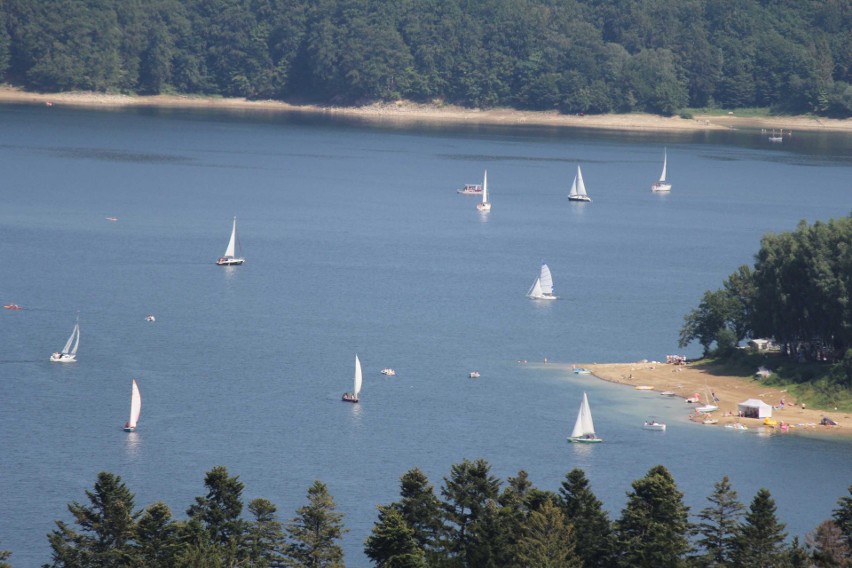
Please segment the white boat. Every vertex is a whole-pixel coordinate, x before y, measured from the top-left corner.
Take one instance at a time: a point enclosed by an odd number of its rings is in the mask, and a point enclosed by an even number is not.
[[[385,368],[381,370],[381,374],[388,376],[394,376],[396,375],[396,371],[394,369],[390,368]]]
[[[458,193],[466,195],[481,195],[483,192],[483,188],[482,184],[465,184],[463,188],[457,190]]]
[[[672,187],[671,183],[666,181],[667,167],[667,153],[664,149],[664,157],[662,171],[661,175],[658,181],[654,182],[651,187],[652,191],[657,192],[666,192],[670,191]]]
[[[155,322],[156,320],[155,316],[151,314],[150,314],[146,316],[145,320],[149,322]]]
[[[578,164],[577,173],[574,179],[568,198],[570,201],[587,202],[591,202],[591,198],[588,196],[583,179],[580,166]]]
[[[776,134],[774,128],[768,139],[771,142],[775,143],[779,143],[783,142],[783,128],[779,134]]]
[[[80,334],[79,321],[77,321],[63,349],[59,352],[54,352],[50,357],[50,361],[55,362],[76,362],[76,356],[79,344]]]
[[[528,292],[527,296],[531,299],[540,300],[554,300],[558,298],[557,296],[553,295],[553,285],[552,276],[549,267],[545,264],[541,264],[540,274]]]
[[[479,378],[480,376],[480,372],[475,370],[476,371],[471,371],[469,374],[469,378]]]
[[[224,255],[217,260],[217,265],[240,265],[244,263],[244,258],[235,256],[236,236],[236,217],[234,217],[231,236]]]
[[[137,423],[139,419],[141,411],[141,395],[135,379],[133,379],[132,384],[131,405],[129,419],[124,426],[124,431],[129,432],[135,431]]]
[[[670,391],[666,390],[668,391],[662,391],[660,394],[661,396],[672,397],[676,396],[676,393],[674,391]]]
[[[713,404],[716,402],[715,397],[711,397],[711,394],[708,388],[708,392],[706,394],[707,401],[705,405],[695,408],[695,411],[699,413],[704,414],[716,411],[719,409],[719,405]]]
[[[599,443],[604,441],[596,435],[594,428],[591,412],[586,393],[584,392],[582,401],[573,430],[567,441],[574,443]]]
[[[666,431],[666,424],[655,419],[651,418],[643,423],[643,429],[653,431]]]
[[[727,424],[726,423],[725,428],[742,431],[747,430],[748,430],[748,427],[738,422],[734,422],[736,423]]]
[[[354,389],[351,393],[348,392],[343,395],[342,400],[348,402],[359,403],[359,396],[362,384],[362,370],[360,361],[356,353],[355,358]]]
[[[488,200],[487,189],[487,169],[484,173],[484,177],[482,187],[482,201],[476,205],[477,210],[483,212],[489,212],[491,209],[491,204]]]
[[[574,368],[573,371],[574,374],[585,375],[589,375],[593,372],[589,369],[584,368],[580,367],[582,368]]]

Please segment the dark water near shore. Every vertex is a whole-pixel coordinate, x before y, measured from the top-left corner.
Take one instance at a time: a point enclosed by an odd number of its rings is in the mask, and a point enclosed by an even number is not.
[[[536,362],[616,362],[664,358],[667,353],[699,354],[697,348],[677,350],[682,317],[741,264],[751,264],[763,233],[793,230],[798,222],[842,217],[852,210],[852,135],[797,132],[778,146],[757,131],[697,133],[623,133],[544,128],[458,127],[372,127],[358,122],[244,113],[139,110],[117,112],[0,105],[0,251],[6,260],[0,272],[0,303],[21,303],[26,311],[0,313],[0,549],[11,549],[14,567],[37,566],[50,559],[46,535],[104,469],[121,475],[142,506],[163,499],[179,518],[203,488],[204,472],[221,463],[246,484],[245,500],[266,496],[289,519],[315,478],[327,483],[351,531],[344,541],[348,566],[369,565],[361,550],[376,517],[375,505],[397,499],[399,476],[418,465],[439,488],[452,463],[483,456],[502,479],[524,468],[538,487],[555,490],[570,468],[584,468],[598,496],[616,518],[632,482],[660,462],[670,468],[693,510],[703,508],[715,482],[727,474],[746,504],[761,486],[770,489],[790,534],[802,536],[827,517],[852,480],[852,444],[846,441],[739,433],[688,424],[683,403],[546,367]],[[605,445],[570,447],[565,441],[585,389]],[[551,267],[560,301],[542,304],[524,298],[543,260]],[[494,210],[484,218],[473,209],[477,198],[455,194],[457,186],[480,181],[486,167]],[[64,344],[78,312],[82,330],[78,364],[51,364],[47,356]],[[216,267],[236,214],[246,265],[236,268]],[[365,366],[361,405],[343,404],[356,351]],[[144,395],[138,432],[124,434],[132,376]],[[578,206],[565,199],[578,162],[594,203]],[[663,147],[668,148],[671,195],[653,195],[649,184],[659,176]],[[651,413],[671,424],[664,435],[641,431],[642,420]],[[395,379],[378,374],[386,365],[397,369]],[[479,381],[465,378],[474,367],[483,373]]]

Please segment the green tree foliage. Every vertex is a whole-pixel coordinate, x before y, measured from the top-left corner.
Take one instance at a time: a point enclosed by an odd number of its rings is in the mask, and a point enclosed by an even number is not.
[[[590,568],[611,566],[613,561],[613,548],[611,524],[601,502],[597,498],[590,489],[588,480],[581,469],[573,469],[568,473],[559,490],[560,504],[567,523],[572,524],[574,528],[573,533],[576,539],[576,551],[583,561],[583,565]]]
[[[427,566],[424,552],[414,537],[414,531],[397,509],[392,506],[379,506],[379,518],[365,544],[365,554],[380,568],[423,568]]]
[[[247,555],[247,561],[250,566],[258,568],[266,568],[283,566],[285,561],[284,548],[285,550],[286,539],[282,525],[277,516],[277,508],[270,500],[259,498],[251,501],[247,507],[253,518],[248,523],[245,535],[246,546],[248,550]]]
[[[844,540],[847,546],[852,550],[852,485],[848,487],[849,495],[841,497],[838,501],[838,506],[833,512],[832,518],[839,529]]]
[[[684,555],[689,549],[688,535],[690,528],[688,517],[688,508],[683,503],[683,495],[677,488],[673,478],[666,468],[660,465],[654,467],[642,478],[632,483],[633,491],[628,494],[628,501],[619,519],[615,522],[615,532],[618,554],[618,565],[626,567],[676,567],[684,565]]]
[[[744,520],[739,529],[733,552],[733,561],[736,566],[779,566],[785,557],[786,550],[783,543],[786,536],[784,525],[777,520],[775,503],[767,489],[760,489],[752,501]]]
[[[572,527],[565,518],[564,512],[548,498],[539,509],[532,512],[526,524],[519,546],[518,558],[521,566],[534,566],[542,568],[579,568],[584,565],[581,558],[577,554],[575,550]]]
[[[343,515],[336,510],[336,506],[325,484],[317,480],[307,491],[308,504],[298,509],[296,516],[287,526],[286,532],[288,536],[287,557],[296,566],[307,568],[340,568],[344,566],[342,549],[338,542],[346,531],[342,522]]]
[[[134,564],[137,560],[133,544],[135,533],[135,521],[140,513],[134,510],[134,496],[122,482],[120,477],[101,471],[92,491],[85,491],[89,505],[73,502],[68,508],[81,532],[77,532],[69,525],[61,521],[56,522],[57,528],[47,536],[52,550],[52,563],[47,566],[59,568],[82,568],[90,566],[113,567],[122,567]]]
[[[11,568],[11,564],[6,562],[11,556],[13,552],[5,550],[0,550],[0,568]]]
[[[139,519],[135,528],[136,553],[142,566],[160,566],[167,567],[174,566],[180,547],[178,539],[178,525],[173,521],[170,509],[163,502],[157,502],[146,508]]]
[[[224,466],[216,466],[206,474],[205,483],[208,493],[203,497],[196,497],[195,502],[186,512],[190,519],[198,521],[204,528],[211,544],[221,550],[228,562],[232,563],[245,556],[244,532],[246,528],[245,521],[240,518],[243,508],[242,493],[244,486],[237,476],[231,477]]]
[[[437,563],[443,526],[442,514],[440,502],[434,493],[434,489],[423,472],[417,468],[405,472],[401,479],[401,500],[394,504],[408,525],[413,531],[413,537],[425,554],[430,566]]]
[[[806,539],[807,547],[811,552],[811,557],[815,565],[820,568],[836,567],[841,568],[852,565],[852,550],[845,541],[838,525],[832,520],[826,520],[817,527]]]
[[[572,0],[557,2],[550,0],[397,0],[149,0],[142,2],[115,0],[4,0],[0,5],[0,72],[5,80],[26,88],[53,91],[80,89],[154,94],[171,91],[251,97],[290,98],[348,104],[374,100],[446,101],[476,107],[502,106],[593,113],[640,110],[672,115],[684,106],[770,106],[782,112],[809,112],[842,117],[852,116],[852,58],[848,36],[852,17],[843,1],[766,2],[759,0]]]
[[[443,509],[445,522],[446,548],[450,555],[460,560],[466,566],[473,566],[468,562],[476,555],[482,556],[482,551],[476,549],[477,540],[482,545],[482,540],[477,538],[476,530],[482,530],[487,527],[478,523],[484,520],[489,506],[497,497],[500,484],[500,480],[490,474],[490,465],[483,459],[472,461],[465,459],[462,463],[453,465],[449,477],[445,477],[441,493],[444,498]]]
[[[709,568],[728,566],[732,560],[739,523],[745,507],[738,501],[736,492],[732,487],[729,479],[726,475],[722,480],[714,485],[714,491],[708,498],[710,505],[702,510],[698,515],[699,522],[695,525],[695,532],[699,537],[696,543],[702,554],[696,557],[696,565]]]

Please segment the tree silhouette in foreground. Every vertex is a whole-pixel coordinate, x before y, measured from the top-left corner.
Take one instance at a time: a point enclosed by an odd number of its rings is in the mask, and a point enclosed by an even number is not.
[[[298,566],[308,568],[340,568],[344,566],[342,549],[338,542],[346,531],[342,523],[343,515],[336,511],[336,506],[324,483],[316,480],[308,491],[308,504],[298,509],[296,516],[287,526],[287,532],[290,542],[286,554]]]

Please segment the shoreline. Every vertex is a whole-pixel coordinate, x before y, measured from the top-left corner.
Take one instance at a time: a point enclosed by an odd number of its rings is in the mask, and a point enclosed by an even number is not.
[[[697,115],[691,119],[644,114],[614,114],[581,116],[560,114],[555,111],[526,111],[501,108],[481,110],[448,105],[433,105],[408,102],[378,103],[357,107],[345,107],[310,105],[297,105],[275,100],[252,101],[242,98],[225,98],[202,96],[168,95],[138,96],[84,92],[48,93],[32,93],[8,86],[0,86],[0,103],[19,103],[92,108],[116,108],[137,107],[214,109],[322,115],[355,118],[378,123],[400,123],[510,125],[543,126],[659,132],[685,132],[746,129],[773,129],[813,131],[852,132],[852,119],[832,119],[802,116],[752,117]]]
[[[705,403],[705,391],[710,390],[719,398],[718,409],[712,416],[719,421],[712,426],[720,426],[740,422],[752,432],[764,427],[773,433],[784,434],[779,428],[764,425],[763,419],[737,417],[737,404],[751,398],[760,399],[773,406],[772,420],[789,424],[788,434],[820,435],[852,438],[852,413],[801,407],[783,388],[761,384],[759,380],[733,376],[716,375],[690,364],[678,365],[653,361],[640,361],[631,363],[586,364],[575,366],[590,369],[594,378],[632,387],[638,390],[651,390],[655,392],[673,391],[678,398],[685,399],[695,393],[702,395],[702,402],[695,405],[684,403],[684,413],[689,413],[692,421],[703,426],[701,419],[696,420],[697,413],[693,412],[694,407]],[[547,367],[555,367],[571,376],[581,378],[589,375],[573,375],[574,365],[550,362]],[[823,426],[818,423],[825,416],[837,422],[838,426]],[[779,408],[781,399],[785,401],[784,408]]]

